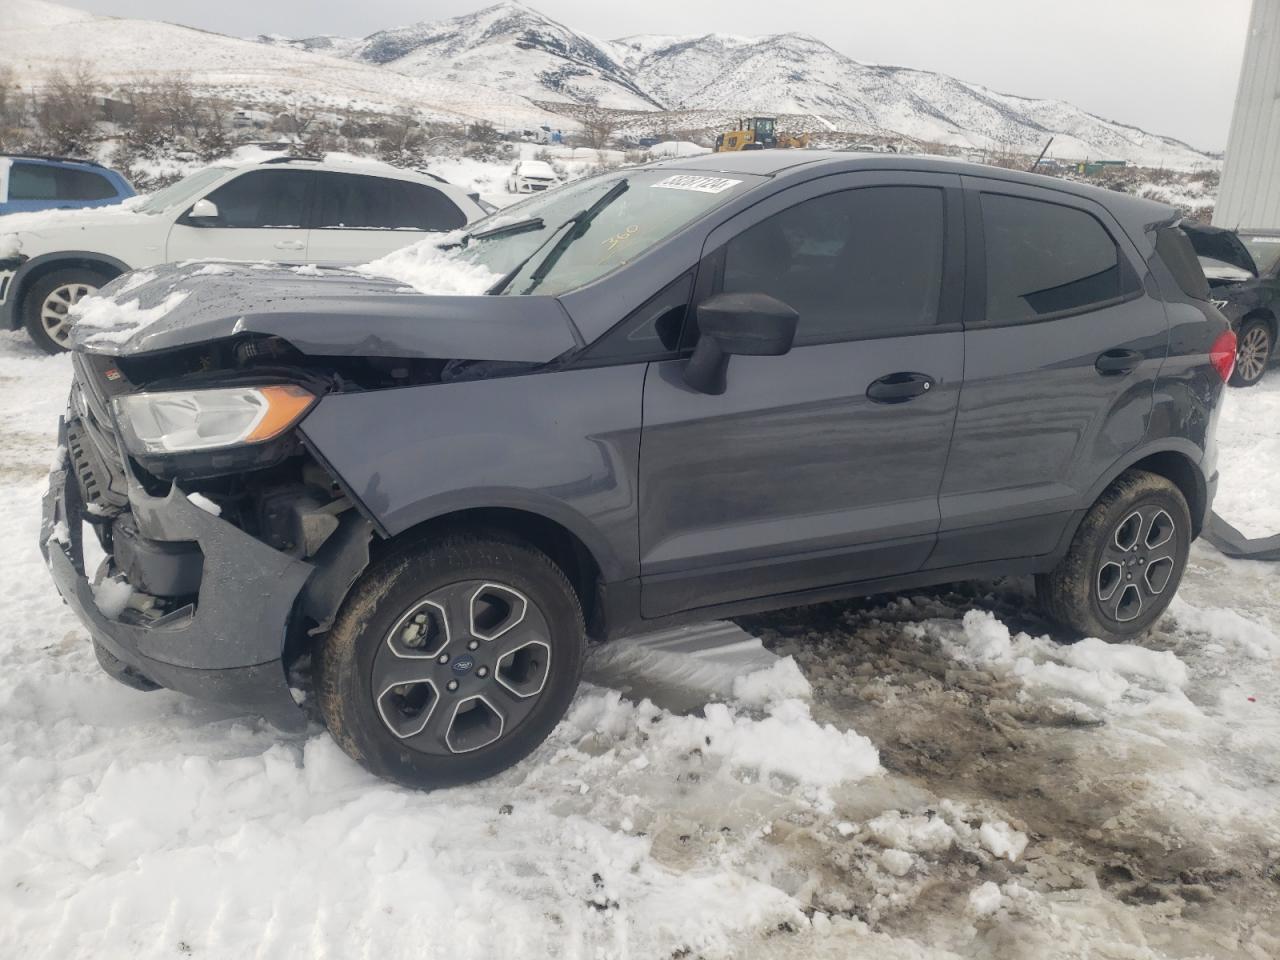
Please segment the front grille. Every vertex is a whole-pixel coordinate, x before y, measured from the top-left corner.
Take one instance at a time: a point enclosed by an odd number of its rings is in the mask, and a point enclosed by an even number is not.
[[[104,508],[122,508],[128,504],[126,468],[113,427],[105,389],[91,363],[80,354],[73,354],[74,377],[70,399],[70,414],[66,431],[69,456],[85,502]]]

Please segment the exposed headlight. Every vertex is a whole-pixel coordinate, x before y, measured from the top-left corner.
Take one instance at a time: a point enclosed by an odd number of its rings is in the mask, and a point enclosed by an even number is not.
[[[268,441],[280,435],[299,421],[316,400],[311,393],[295,385],[263,386],[143,393],[117,398],[114,402],[116,418],[125,434],[126,445],[137,454],[165,454],[212,450]]]

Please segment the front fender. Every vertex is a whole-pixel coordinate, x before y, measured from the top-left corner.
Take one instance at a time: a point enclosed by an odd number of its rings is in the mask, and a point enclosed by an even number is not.
[[[321,401],[300,427],[307,442],[386,533],[393,536],[426,521],[463,509],[508,508],[536,514],[564,526],[587,546],[607,581],[638,576],[637,483],[644,363],[328,396]]]

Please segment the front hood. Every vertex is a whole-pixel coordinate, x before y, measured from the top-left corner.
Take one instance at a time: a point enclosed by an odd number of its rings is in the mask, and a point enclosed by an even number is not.
[[[582,343],[561,304],[553,297],[428,296],[393,280],[366,276],[342,269],[237,263],[208,262],[165,266],[124,275],[75,307],[72,343],[79,351],[117,356],[133,356],[250,334],[278,336],[310,356],[355,356],[548,362]]]
[[[127,202],[103,207],[15,213],[0,217],[0,235],[14,235],[21,246],[20,252],[33,257],[49,248],[78,249],[77,235],[93,231],[115,231],[146,227],[154,221],[153,216],[135,211],[135,202]]]

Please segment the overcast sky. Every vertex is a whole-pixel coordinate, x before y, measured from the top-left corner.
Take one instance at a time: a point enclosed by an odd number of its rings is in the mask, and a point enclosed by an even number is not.
[[[1224,149],[1248,22],[1250,0],[826,0],[744,3],[740,0],[649,0],[627,4],[563,0],[537,0],[529,5],[579,31],[610,39],[637,33],[698,34],[715,31],[748,35],[789,32],[809,33],[855,59],[940,71],[1008,93],[1067,100],[1098,115],[1180,138],[1201,149]],[[104,14],[161,19],[235,35],[266,33],[303,36],[326,33],[360,37],[384,28],[457,15],[489,5],[485,0],[132,0],[62,0],[72,5]]]

